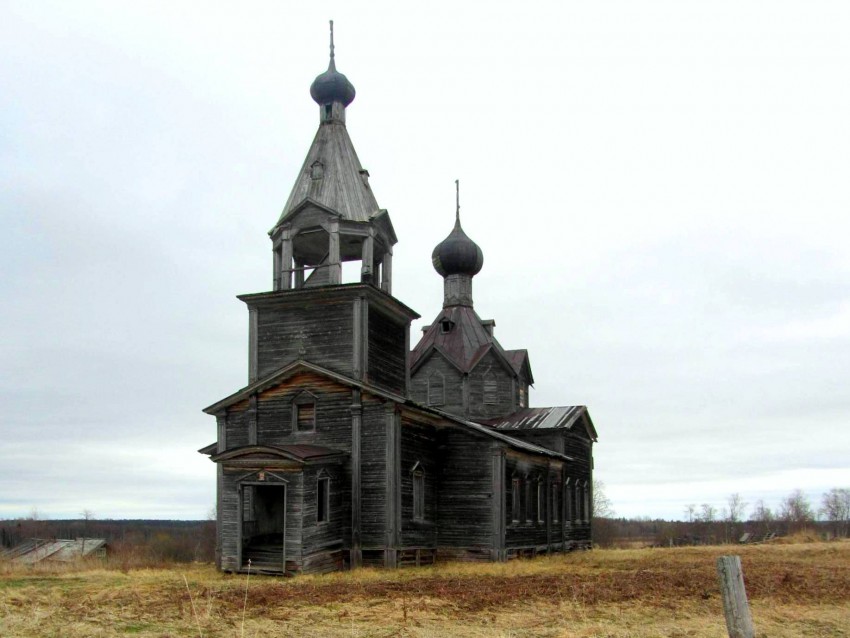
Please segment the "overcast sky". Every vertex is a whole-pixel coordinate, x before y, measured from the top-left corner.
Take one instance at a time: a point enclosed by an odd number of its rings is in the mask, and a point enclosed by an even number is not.
[[[214,464],[194,451],[215,439],[214,419],[200,410],[247,384],[247,311],[234,295],[271,289],[271,252],[267,232],[279,216],[319,122],[309,83],[327,67],[327,19],[335,19],[337,63],[358,90],[347,114],[349,131],[381,206],[389,210],[399,238],[394,263],[394,294],[430,321],[442,306],[442,281],[430,265],[430,250],[452,229],[455,178],[461,178],[462,224],[486,256],[474,290],[477,313],[497,321],[496,335],[505,348],[529,348],[535,380],[531,405],[586,404],[599,431],[595,469],[620,515],[682,518],[686,503],[723,505],[730,492],[773,505],[796,487],[816,501],[829,487],[850,487],[850,82],[850,2],[628,0],[587,2],[368,2],[235,3],[1,2],[0,7],[0,370],[0,518],[38,513],[51,518],[76,517],[85,507],[101,518],[204,518],[214,503]]]

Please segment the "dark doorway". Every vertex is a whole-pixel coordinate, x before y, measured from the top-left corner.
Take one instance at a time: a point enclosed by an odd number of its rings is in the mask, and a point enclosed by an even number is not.
[[[252,485],[242,485],[242,568],[247,570],[249,559],[251,570],[284,573],[285,565],[286,489],[284,485]]]

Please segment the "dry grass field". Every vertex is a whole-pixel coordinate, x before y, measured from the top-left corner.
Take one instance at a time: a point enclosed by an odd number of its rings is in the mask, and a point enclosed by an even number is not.
[[[5,637],[86,636],[199,637],[242,636],[342,637],[393,636],[437,637],[532,636],[641,638],[655,636],[720,638],[726,635],[714,564],[716,557],[728,552],[741,555],[757,635],[779,638],[850,636],[850,541],[756,546],[626,550],[598,550],[496,565],[451,564],[399,571],[363,570],[324,576],[283,579],[218,574],[211,566],[176,566],[170,569],[80,569],[73,571],[36,571],[0,566],[0,635]]]

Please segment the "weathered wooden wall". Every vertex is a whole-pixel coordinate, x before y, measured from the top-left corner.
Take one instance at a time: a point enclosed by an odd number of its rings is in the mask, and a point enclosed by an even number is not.
[[[406,337],[408,329],[407,325],[400,324],[370,305],[368,315],[368,379],[371,384],[404,394],[406,381]]]
[[[413,400],[422,405],[431,406],[459,416],[466,417],[466,408],[464,402],[463,379],[464,375],[455,366],[450,363],[439,353],[435,352],[428,359],[411,377],[411,388],[410,393]],[[430,404],[428,398],[428,380],[434,373],[442,375],[444,383],[444,404]]]
[[[441,430],[439,452],[442,468],[439,485],[438,530],[438,544],[442,553],[444,548],[490,549],[492,545],[492,508],[496,499],[501,497],[492,493],[492,462],[493,444],[485,438],[455,429]]]
[[[261,378],[291,361],[303,359],[335,371],[351,374],[352,362],[353,334],[352,305],[350,300],[319,301],[313,300],[309,304],[287,307],[284,312],[274,307],[261,307],[258,314],[257,353],[258,376]]]
[[[469,393],[469,418],[473,420],[485,420],[508,415],[516,411],[518,390],[512,380],[512,375],[492,351],[487,353],[470,373],[468,381]],[[496,402],[491,404],[485,404],[484,399],[484,376],[489,371],[494,377],[497,385]]]
[[[402,512],[401,547],[420,547],[435,548],[437,544],[438,495],[440,488],[440,464],[437,433],[434,427],[404,419],[401,431],[401,474],[400,479]],[[424,473],[425,494],[424,499],[424,516],[422,521],[414,521],[413,484],[413,468],[418,464]]]

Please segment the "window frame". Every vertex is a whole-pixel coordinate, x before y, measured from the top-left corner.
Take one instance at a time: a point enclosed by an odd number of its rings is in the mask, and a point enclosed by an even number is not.
[[[482,375],[482,401],[484,405],[498,405],[498,382],[495,374],[493,373],[492,368],[487,368]]]
[[[330,499],[331,477],[324,471],[317,476],[316,497],[316,519],[317,525],[324,525],[329,523],[331,511],[330,504]],[[322,487],[324,484],[324,490]]]
[[[412,520],[415,522],[426,522],[426,492],[425,473],[424,469],[418,461],[411,470],[412,486]]]
[[[428,375],[427,382],[427,406],[444,406],[446,403],[446,390],[445,377],[438,371],[433,371]],[[436,384],[431,382],[432,380],[439,383],[439,397],[434,397],[435,393],[433,388]]]
[[[291,411],[292,431],[294,434],[315,433],[317,425],[317,412],[318,402],[315,396],[308,392],[304,391],[293,398]],[[309,406],[312,410],[312,415],[309,428],[301,428],[301,416],[302,410]]]

